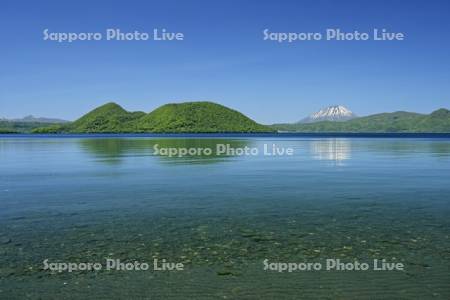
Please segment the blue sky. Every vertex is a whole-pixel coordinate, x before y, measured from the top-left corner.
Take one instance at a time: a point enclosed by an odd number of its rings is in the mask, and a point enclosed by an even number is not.
[[[165,103],[198,100],[214,101],[241,111],[261,123],[287,122],[296,121],[325,106],[336,104],[345,105],[360,115],[389,111],[404,110],[428,113],[440,107],[450,107],[450,1],[244,1],[63,1],[6,1],[0,3],[0,117],[21,117],[29,114],[73,120],[95,107],[109,101],[115,101],[128,110],[149,111]],[[262,31],[267,28],[273,32],[322,32],[328,28],[340,28],[345,31],[371,32],[375,27],[405,33],[405,41],[307,41],[281,44],[263,40]],[[64,43],[43,40],[43,31],[46,27],[52,32],[104,32],[106,28],[118,28],[124,31],[151,31],[155,28],[184,33],[186,40],[177,42],[133,41],[92,41]]]

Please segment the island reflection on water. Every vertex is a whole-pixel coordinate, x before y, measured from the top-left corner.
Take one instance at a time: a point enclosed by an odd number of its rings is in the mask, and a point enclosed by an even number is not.
[[[252,147],[253,141],[244,139],[212,139],[204,138],[200,139],[184,138],[160,138],[146,139],[134,138],[130,139],[124,138],[113,138],[97,139],[82,139],[78,140],[81,149],[93,155],[101,161],[107,163],[119,163],[128,156],[142,156],[157,157],[160,162],[174,163],[203,164],[215,163],[224,161],[234,155],[222,154],[217,153],[217,145],[226,145],[232,148],[237,148]],[[159,152],[155,151],[156,148],[160,150],[163,149],[173,149],[179,151],[182,149],[192,149],[193,152],[182,155],[167,155],[166,152]],[[211,154],[205,153],[205,149],[211,149]]]

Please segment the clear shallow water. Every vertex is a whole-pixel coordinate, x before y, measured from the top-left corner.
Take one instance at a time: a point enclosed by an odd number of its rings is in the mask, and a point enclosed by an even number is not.
[[[301,295],[307,298],[363,298],[450,299],[450,138],[379,138],[295,137],[175,137],[37,138],[17,137],[0,137],[0,298],[59,298],[63,295],[79,298],[168,298],[297,298]],[[186,270],[178,273],[144,272],[82,272],[55,274],[41,270],[46,257],[52,261],[101,262],[107,257],[148,262],[155,258],[185,262]],[[405,263],[405,272],[309,272],[281,273],[264,271],[262,261],[267,258],[271,261],[291,262],[320,261],[329,258],[339,258],[346,261],[371,261],[376,258]],[[164,157],[153,154],[153,147],[215,147],[217,143],[229,144],[233,147],[262,147],[264,143],[294,148],[294,156],[276,157],[260,156],[218,156]]]

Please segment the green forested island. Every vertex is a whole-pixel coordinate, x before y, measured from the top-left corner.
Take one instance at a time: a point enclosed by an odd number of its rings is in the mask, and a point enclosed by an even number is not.
[[[164,105],[156,109],[149,113],[139,112],[128,112],[116,103],[108,103],[95,109],[73,122],[65,124],[37,128],[32,131],[34,133],[216,133],[239,132],[243,133],[256,132],[274,132],[275,130],[269,127],[257,123],[239,112],[218,104],[210,102],[184,102],[186,103],[168,104]]]
[[[4,120],[0,120],[0,133],[153,133],[251,133],[274,132],[293,132],[316,133],[324,132],[335,133],[343,132],[352,133],[450,133],[450,111],[443,108],[437,110],[429,114],[422,114],[402,111],[398,112],[377,114],[364,117],[359,117],[345,121],[323,121],[312,123],[300,123],[264,125],[259,124],[237,111],[212,102],[191,102],[166,104],[148,113],[142,112],[128,112],[118,104],[110,102],[95,109],[73,122],[55,124],[35,121],[31,122]]]
[[[371,133],[450,133],[450,111],[446,109],[442,108],[428,114],[423,114],[399,111],[399,112],[377,114],[364,117],[360,117],[345,121],[325,121],[313,123],[275,124],[270,127],[279,131],[306,132],[324,132]]]

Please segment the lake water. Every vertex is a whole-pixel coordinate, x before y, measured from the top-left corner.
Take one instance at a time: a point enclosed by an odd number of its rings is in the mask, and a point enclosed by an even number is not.
[[[0,299],[177,299],[296,299],[300,298],[359,299],[450,299],[450,138],[365,137],[275,136],[209,136],[184,136],[53,137],[0,136]],[[97,271],[53,272],[43,269],[43,262],[103,262],[107,258],[153,263],[153,258],[184,263],[185,271]],[[404,271],[310,271],[282,272],[264,270],[264,259],[270,262],[324,262],[328,259],[339,259],[344,262],[372,262],[377,259],[404,264]],[[293,149],[293,156],[196,155],[181,157],[160,156],[154,153],[154,145],[170,148],[215,148],[217,144],[228,144],[232,147],[251,147],[262,149],[264,144]]]

